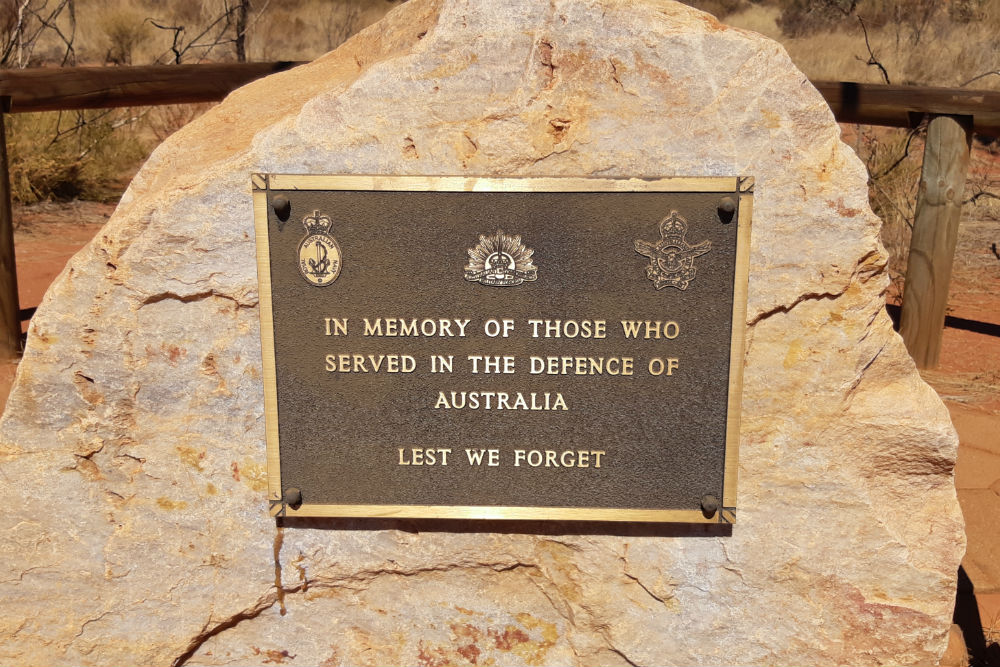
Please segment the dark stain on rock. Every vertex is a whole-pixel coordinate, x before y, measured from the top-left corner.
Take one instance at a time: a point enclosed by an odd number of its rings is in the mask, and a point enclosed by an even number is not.
[[[478,664],[478,659],[481,652],[479,648],[474,644],[469,644],[459,647],[455,650],[467,660],[474,665]]]
[[[419,155],[414,141],[412,137],[408,136],[404,138],[403,156],[412,159],[418,159]]]
[[[545,40],[539,41],[538,50],[538,58],[539,64],[546,70],[548,78],[554,78],[554,73],[556,69],[556,66],[553,62],[553,44]]]
[[[95,388],[95,380],[80,371],[74,373],[73,381],[76,388],[83,400],[93,406],[104,402],[104,398],[100,391]]]
[[[445,651],[441,647],[431,648],[422,640],[418,643],[418,663],[424,667],[445,667],[451,663]]]
[[[294,660],[295,655],[290,654],[288,650],[267,649],[263,650],[253,645],[251,648],[256,656],[263,656],[262,664],[284,664],[289,660]]]
[[[530,637],[523,631],[518,628],[508,626],[502,633],[492,629],[488,632],[493,639],[497,649],[505,651],[510,651],[517,645],[530,641]]]

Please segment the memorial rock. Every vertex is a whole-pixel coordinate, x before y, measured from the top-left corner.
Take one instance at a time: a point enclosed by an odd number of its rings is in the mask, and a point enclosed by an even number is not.
[[[887,664],[934,664],[945,649],[964,535],[951,475],[958,441],[941,401],[920,378],[883,309],[887,278],[878,220],[869,209],[865,168],[843,142],[829,107],[778,45],[675,2],[600,0],[411,0],[337,50],[305,66],[248,85],[162,144],[136,177],[109,223],[66,267],[37,311],[0,431],[0,600],[0,662],[7,664]],[[749,175],[755,178],[736,521],[733,527],[666,524],[314,519],[276,521],[267,511],[260,329],[250,174],[254,173],[655,177]],[[364,426],[339,422],[335,405],[316,405],[315,418],[335,431]]]

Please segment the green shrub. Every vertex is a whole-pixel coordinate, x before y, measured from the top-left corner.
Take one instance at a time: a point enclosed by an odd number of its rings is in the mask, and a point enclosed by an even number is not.
[[[65,200],[77,198],[103,200],[115,198],[146,154],[146,149],[139,140],[131,122],[128,109],[114,112],[90,111],[81,113],[53,112],[14,114],[6,115],[6,123],[12,196],[15,201],[29,203],[45,200]]]

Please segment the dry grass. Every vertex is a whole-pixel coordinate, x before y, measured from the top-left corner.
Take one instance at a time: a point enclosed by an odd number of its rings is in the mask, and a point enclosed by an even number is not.
[[[181,51],[181,62],[192,63],[203,61],[235,61],[235,14],[226,15],[226,10],[239,4],[233,0],[196,0],[181,2],[163,2],[159,0],[76,0],[76,62],[91,64],[139,64],[175,62],[174,45]],[[248,60],[310,60],[336,47],[352,34],[376,21],[403,0],[261,0],[252,3],[247,23],[246,39]],[[55,60],[62,44],[56,34],[50,32],[40,41],[36,51],[42,59]],[[60,29],[68,34],[70,26],[68,16],[60,16]],[[171,27],[183,27],[179,32]]]
[[[170,105],[136,110],[18,114],[7,117],[11,163],[12,194],[15,202],[30,203],[42,200],[82,198],[102,200],[117,196],[151,150],[169,135],[201,114],[210,105]],[[217,0],[166,3],[159,0],[77,0],[75,29],[64,11],[57,24],[64,35],[73,35],[75,64],[138,64],[235,60],[235,16],[225,14],[236,2]],[[338,46],[352,34],[377,20],[402,0],[263,0],[254,3],[247,21],[246,43],[248,60],[310,60]],[[65,44],[54,31],[43,32],[32,51],[31,66],[59,64],[65,55]],[[35,0],[40,7],[46,0]]]
[[[63,200],[80,198],[101,201],[116,198],[152,146],[142,141],[130,110],[120,109],[111,111],[52,112],[5,115],[10,168],[12,198],[22,204],[52,199]]]
[[[914,33],[904,25],[868,22],[869,41],[876,59],[884,66],[893,84],[936,86],[959,86],[977,75],[1000,69],[1000,51],[994,47],[995,37],[1000,27],[1000,6],[994,8],[980,20],[963,23],[954,22],[942,9],[915,42]],[[797,66],[812,79],[884,83],[878,68],[867,64],[869,54],[861,24],[855,20],[802,37],[786,37],[779,26],[782,11],[778,6],[755,4],[725,17],[728,24],[760,33],[782,43]],[[1000,76],[993,75],[976,81],[974,88],[1000,89]]]
[[[109,132],[121,117],[116,111],[108,121],[79,129],[75,150],[65,138],[53,143],[54,122],[43,114],[13,121],[17,183],[14,196],[23,201],[62,196],[92,196],[106,190],[109,184],[134,172],[144,152],[202,112],[205,107],[176,105],[143,110],[139,120]],[[159,0],[76,0],[77,23],[74,41],[76,62],[82,64],[219,61],[235,60],[235,17],[225,15],[225,8],[235,6],[234,0],[195,0],[170,4]],[[924,27],[917,42],[912,26],[906,23],[905,0],[861,0],[859,7],[874,14],[867,27],[872,51],[895,83],[948,86],[959,85],[982,73],[1000,70],[1000,50],[993,48],[995,34],[1000,30],[1000,0],[954,0],[947,6],[965,8],[975,20],[956,22],[956,12],[938,11]],[[336,47],[350,35],[381,17],[402,0],[260,0],[253,3],[247,22],[246,45],[249,60],[310,60]],[[782,9],[799,6],[807,0],[690,0],[695,4],[721,15],[731,25],[758,32],[782,42],[797,65],[812,79],[881,82],[880,70],[867,64],[869,53],[859,24],[854,19],[788,38],[781,31],[789,22]],[[872,180],[872,204],[892,228],[885,242],[892,248],[903,241],[915,180],[913,161],[906,161],[894,172]],[[901,133],[866,130],[858,133],[853,146],[875,175],[900,148]],[[55,34],[49,34],[35,46],[35,63],[59,61],[65,49]],[[975,82],[974,87],[1000,89],[1000,75],[989,75]],[[1000,207],[1000,201],[982,197],[975,205],[988,209]],[[70,34],[66,16],[60,18],[63,32]],[[887,16],[904,17],[901,22],[886,21]],[[97,147],[96,138],[109,145]],[[923,4],[930,0],[906,0]]]
[[[983,627],[983,632],[986,643],[988,646],[992,644],[1000,644],[1000,614],[998,614],[990,621],[988,625]]]

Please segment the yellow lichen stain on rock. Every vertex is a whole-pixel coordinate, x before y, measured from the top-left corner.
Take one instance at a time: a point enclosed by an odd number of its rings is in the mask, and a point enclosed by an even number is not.
[[[648,62],[637,53],[634,56],[634,62],[636,73],[642,78],[646,79],[649,84],[658,84],[671,88],[672,100],[679,105],[687,104],[688,97],[686,91],[683,86],[678,86],[677,82],[668,70]]]
[[[463,71],[478,62],[478,56],[475,52],[470,54],[463,54],[461,59],[457,59],[445,62],[426,74],[424,78],[436,80],[453,76]]]
[[[719,21],[713,16],[709,14],[703,14],[700,18],[711,32],[722,32],[732,29]]]
[[[783,363],[784,369],[789,369],[804,358],[802,347],[801,340],[797,339],[790,344]]]
[[[853,299],[853,298],[861,296],[863,291],[863,288],[861,284],[857,282],[852,282],[848,287],[843,294],[843,298]]]
[[[308,602],[323,599],[339,599],[345,597],[345,593],[339,589],[328,587],[308,587],[302,589],[301,593],[304,600]]]
[[[816,178],[819,182],[830,182],[832,175],[832,170],[829,163],[824,162],[817,167],[814,171]]]
[[[102,476],[98,467],[93,461],[88,458],[80,456],[77,456],[75,470],[80,473],[83,477],[89,481],[96,481],[102,479]]]
[[[159,497],[156,501],[157,504],[161,509],[169,511],[174,510],[182,510],[187,508],[187,502],[183,501],[176,501],[163,497]]]
[[[15,445],[11,443],[0,443],[0,457],[12,456],[16,456],[24,452],[22,448]]]
[[[764,119],[764,123],[765,127],[772,129],[780,128],[781,124],[781,116],[777,113],[762,108],[761,114]]]
[[[555,624],[537,618],[527,613],[517,613],[515,617],[519,623],[529,630],[540,629],[543,641],[550,643],[554,643],[558,638],[558,630]]]
[[[545,573],[530,571],[529,576],[542,578],[547,580],[558,588],[560,594],[569,602],[580,603],[583,597],[581,588],[578,582],[579,570],[572,559],[575,554],[574,548],[553,540],[544,540],[538,543],[537,548],[544,564]]]
[[[218,490],[216,486],[211,483],[207,483],[205,490],[206,495],[213,496],[218,494]]]
[[[239,466],[239,474],[241,481],[255,491],[264,491],[267,487],[267,479],[266,470],[264,466],[249,459],[245,459]]]
[[[32,332],[33,336],[32,341],[32,345],[36,352],[41,351],[45,351],[55,343],[59,341],[59,337],[52,334],[44,333],[39,332],[38,327],[33,327]]]
[[[184,445],[179,445],[175,448],[181,461],[186,464],[194,468],[200,472],[203,471],[203,464],[206,454],[206,448],[198,449]]]

